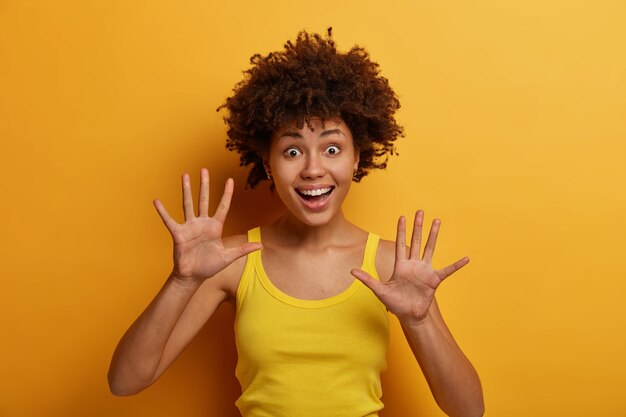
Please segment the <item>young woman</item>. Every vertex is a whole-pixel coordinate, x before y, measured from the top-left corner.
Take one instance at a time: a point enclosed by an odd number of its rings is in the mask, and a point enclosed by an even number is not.
[[[223,106],[228,110],[228,148],[240,152],[242,165],[252,165],[247,183],[252,187],[267,179],[287,209],[286,214],[267,226],[250,230],[247,234],[223,238],[222,232],[233,192],[233,181],[229,178],[215,215],[208,216],[209,172],[202,168],[198,209],[195,213],[189,174],[182,177],[184,224],[175,223],[159,200],[153,203],[174,240],[174,268],[160,292],[120,340],[108,372],[111,391],[117,395],[132,395],[151,385],[182,352],[222,302],[231,302],[236,310],[235,333],[239,358],[236,373],[243,389],[237,405],[243,416],[376,416],[382,408],[380,374],[386,367],[386,351],[389,335],[388,311],[397,316],[412,350],[442,411],[451,416],[479,416],[483,414],[482,390],[476,371],[458,346],[442,318],[434,296],[440,282],[468,263],[467,257],[439,270],[431,265],[441,221],[434,219],[424,246],[421,242],[424,212],[416,211],[409,249],[406,243],[406,219],[399,217],[396,242],[384,241],[346,220],[341,206],[352,184],[376,168],[384,168],[396,138],[403,134],[394,117],[400,102],[364,49],[354,46],[348,53],[338,53],[329,33],[327,37],[300,32],[295,43],[288,42],[283,51],[251,58],[252,67]]]

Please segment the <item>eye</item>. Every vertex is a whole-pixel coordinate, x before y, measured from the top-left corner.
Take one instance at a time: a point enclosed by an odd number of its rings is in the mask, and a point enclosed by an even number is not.
[[[336,145],[330,145],[326,148],[326,152],[330,155],[336,155],[340,153],[341,151],[340,147]]]
[[[289,147],[284,153],[284,155],[291,158],[296,157],[302,154],[300,150],[294,147]]]

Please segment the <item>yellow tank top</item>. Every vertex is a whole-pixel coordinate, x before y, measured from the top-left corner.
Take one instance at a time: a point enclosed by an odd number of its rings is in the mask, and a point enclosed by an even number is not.
[[[291,297],[275,287],[265,273],[261,260],[261,251],[249,254],[237,291],[237,309],[235,323],[235,333],[238,355],[236,374],[242,388],[242,394],[235,403],[244,417],[349,417],[378,416],[378,410],[382,409],[380,375],[386,368],[386,354],[389,338],[389,323],[386,308],[369,289],[356,279],[345,291],[329,298],[318,300],[305,300]],[[377,279],[375,260],[379,237],[369,233],[361,268]],[[261,242],[260,229],[256,228],[248,232],[249,242]]]

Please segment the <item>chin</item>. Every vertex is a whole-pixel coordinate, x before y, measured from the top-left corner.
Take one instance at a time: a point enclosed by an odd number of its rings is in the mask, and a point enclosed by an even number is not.
[[[314,212],[303,210],[299,207],[295,210],[290,210],[291,215],[296,219],[307,226],[316,227],[324,226],[333,222],[342,215],[341,207],[327,207],[324,211]]]

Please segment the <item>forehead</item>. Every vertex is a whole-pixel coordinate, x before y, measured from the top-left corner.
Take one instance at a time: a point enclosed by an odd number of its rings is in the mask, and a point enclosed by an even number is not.
[[[316,136],[320,135],[330,130],[338,130],[346,136],[350,135],[350,130],[343,120],[340,118],[324,119],[317,117],[311,117],[309,122],[310,126],[305,122],[300,129],[295,121],[280,128],[275,131],[272,138],[275,140],[285,136],[289,136],[304,137],[312,134]]]

